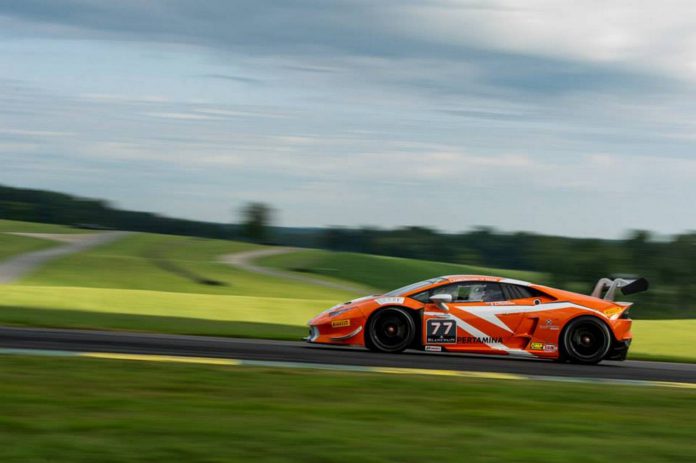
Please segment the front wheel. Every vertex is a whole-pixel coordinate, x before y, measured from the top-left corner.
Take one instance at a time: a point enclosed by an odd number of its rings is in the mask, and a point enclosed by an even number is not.
[[[580,317],[570,322],[565,328],[561,337],[561,354],[562,358],[567,358],[571,363],[588,364],[595,364],[600,362],[607,354],[611,346],[611,334],[607,326],[600,320],[594,317]]]
[[[403,309],[394,307],[384,309],[374,314],[370,319],[368,323],[366,337],[366,347],[373,351],[395,353],[401,352],[412,344],[416,333],[416,328],[412,317]]]

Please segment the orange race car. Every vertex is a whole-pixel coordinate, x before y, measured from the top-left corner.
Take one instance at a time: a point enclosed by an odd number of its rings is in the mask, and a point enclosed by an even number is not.
[[[510,355],[594,364],[604,359],[625,360],[631,340],[631,320],[627,314],[631,303],[614,302],[615,290],[620,289],[624,295],[647,290],[648,282],[644,278],[630,279],[601,279],[590,296],[506,278],[472,275],[454,275],[434,278],[409,285],[381,295],[364,297],[332,307],[310,320],[308,342],[341,345],[364,346],[374,351],[397,352],[412,348],[435,352],[457,352],[481,354]]]

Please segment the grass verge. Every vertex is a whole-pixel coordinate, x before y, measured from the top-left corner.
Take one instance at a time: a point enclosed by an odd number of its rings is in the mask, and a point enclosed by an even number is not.
[[[122,330],[174,334],[218,336],[286,340],[297,341],[308,334],[305,326],[253,322],[216,320],[165,316],[155,316],[113,313],[108,313],[47,309],[33,309],[9,307],[1,307],[0,312],[0,325],[13,326],[107,330]]]
[[[2,318],[3,307],[20,307],[30,309],[50,309],[112,314],[138,315],[224,321],[280,324],[302,326],[312,317],[321,311],[341,301],[340,299],[310,299],[181,293],[152,291],[97,288],[49,287],[36,287],[16,285],[8,285],[0,288],[0,322]]]
[[[0,461],[7,463],[34,461],[71,462],[118,462],[185,461],[189,462],[244,461],[285,462],[455,462],[529,461],[540,462],[692,462],[696,456],[696,392],[688,390],[578,384],[480,380],[352,373],[127,362],[111,360],[16,357],[0,357],[0,396]]]
[[[634,340],[630,350],[629,359],[635,359],[669,361],[696,363],[696,346],[694,342],[696,330],[696,320],[692,319],[684,320],[634,320],[632,329]]]

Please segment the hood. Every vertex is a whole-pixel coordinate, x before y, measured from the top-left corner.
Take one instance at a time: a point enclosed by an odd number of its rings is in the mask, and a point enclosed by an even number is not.
[[[335,305],[321,312],[318,316],[326,315],[328,314],[330,315],[336,312],[342,311],[347,309],[351,309],[363,302],[369,301],[374,299],[379,296],[371,295],[369,296],[365,296],[348,301]]]
[[[309,321],[308,324],[315,324],[325,319],[335,317],[351,310],[359,308],[364,303],[373,301],[380,296],[371,295],[358,298],[335,305],[323,311]]]

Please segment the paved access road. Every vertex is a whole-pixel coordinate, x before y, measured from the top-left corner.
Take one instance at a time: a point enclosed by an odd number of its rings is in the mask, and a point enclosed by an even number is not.
[[[33,233],[13,233],[17,235],[46,239],[67,243],[60,246],[18,255],[0,263],[0,285],[14,282],[52,260],[75,253],[81,252],[94,247],[106,244],[126,236],[128,232],[113,231],[90,234],[55,234]]]
[[[274,341],[247,339],[94,331],[0,327],[0,348],[39,349],[92,352],[106,352],[169,355],[312,363],[338,365],[349,365],[510,373],[522,375],[653,381],[696,383],[696,364],[637,361],[613,362],[607,361],[595,366],[586,366],[554,363],[549,361],[420,352],[415,351],[398,354],[376,354],[363,349],[312,345],[301,342]]]
[[[368,292],[365,288],[345,282],[326,280],[294,272],[285,271],[280,269],[265,267],[255,263],[254,261],[261,258],[299,251],[302,249],[287,247],[274,247],[257,250],[246,251],[220,256],[220,261],[226,264],[249,272],[301,282],[324,287],[362,294]]]

